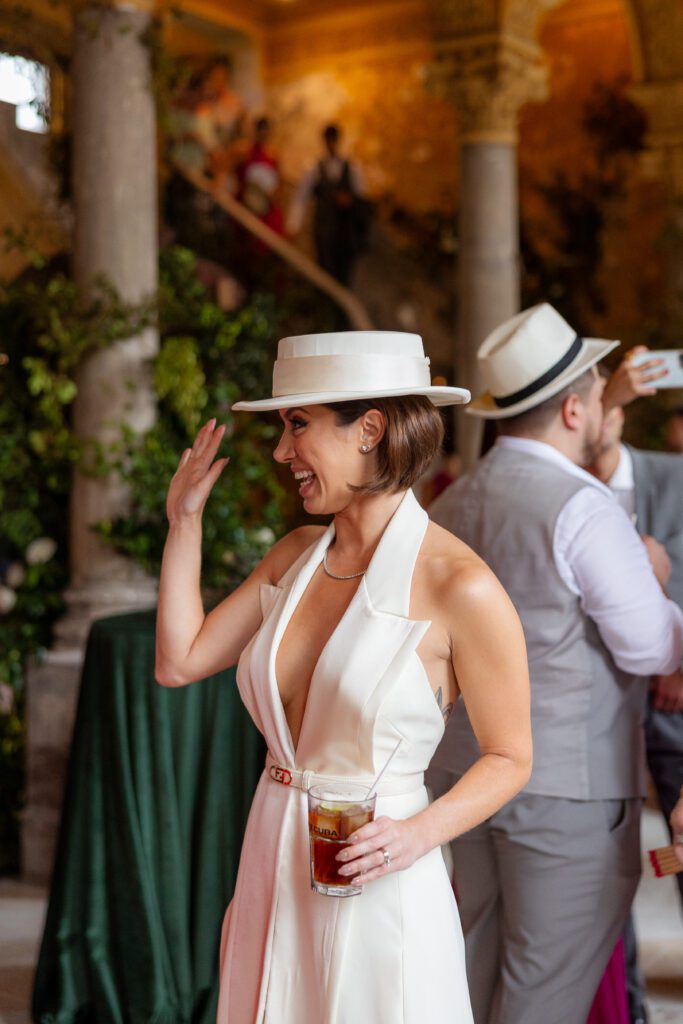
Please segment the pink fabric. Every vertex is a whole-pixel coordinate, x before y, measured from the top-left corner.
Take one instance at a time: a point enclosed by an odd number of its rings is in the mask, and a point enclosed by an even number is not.
[[[627,999],[625,961],[623,940],[619,939],[602,978],[594,999],[586,1024],[629,1024],[630,1019]]]

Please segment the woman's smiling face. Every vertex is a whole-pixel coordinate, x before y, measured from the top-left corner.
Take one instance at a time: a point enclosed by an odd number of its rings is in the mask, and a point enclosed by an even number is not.
[[[334,410],[322,405],[312,405],[279,411],[284,427],[281,438],[274,452],[275,461],[289,465],[296,481],[306,511],[313,515],[336,514],[347,506],[352,495],[349,485],[361,485],[370,477],[374,464],[374,458],[361,454],[359,448],[365,439],[363,416],[349,425],[339,425]]]

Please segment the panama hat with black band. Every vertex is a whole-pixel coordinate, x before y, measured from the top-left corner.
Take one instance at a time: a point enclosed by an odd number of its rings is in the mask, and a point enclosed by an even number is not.
[[[436,406],[463,404],[470,400],[470,392],[462,388],[431,385],[430,360],[425,356],[421,336],[402,332],[368,331],[348,331],[313,334],[285,338],[279,341],[277,359],[274,365],[272,397],[251,401],[239,401],[231,407],[235,411],[267,411],[365,399],[407,396],[425,396]]]
[[[486,390],[471,402],[465,412],[486,419],[505,419],[533,409],[562,390],[619,345],[620,341],[581,337],[549,303],[541,303],[514,316],[492,331],[481,345],[477,354],[478,364]]]

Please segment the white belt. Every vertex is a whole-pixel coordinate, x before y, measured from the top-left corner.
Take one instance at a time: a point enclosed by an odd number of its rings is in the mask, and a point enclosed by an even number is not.
[[[365,786],[369,789],[374,779],[370,778],[333,776],[314,772],[310,770],[297,770],[282,766],[268,753],[266,760],[265,771],[271,780],[281,785],[307,791],[314,785],[341,786],[352,784]],[[379,797],[407,794],[418,790],[424,786],[424,772],[417,772],[390,779],[382,779],[376,791]]]

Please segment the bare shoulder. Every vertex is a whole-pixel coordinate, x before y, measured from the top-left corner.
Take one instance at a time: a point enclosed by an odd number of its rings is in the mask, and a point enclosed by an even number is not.
[[[507,595],[494,573],[472,549],[449,531],[430,521],[420,555],[420,560],[424,589],[429,592],[430,601],[456,615],[480,614],[484,610],[499,606],[501,602],[509,602]]]
[[[307,548],[316,542],[326,532],[326,527],[318,525],[306,525],[291,531],[279,540],[270,550],[264,559],[262,565],[273,585],[279,580]]]

